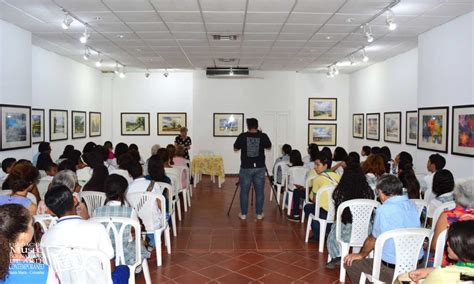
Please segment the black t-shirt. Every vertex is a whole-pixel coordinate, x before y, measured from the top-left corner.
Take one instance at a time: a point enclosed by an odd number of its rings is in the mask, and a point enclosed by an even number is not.
[[[234,144],[234,149],[241,150],[241,168],[258,168],[265,167],[265,157],[264,150],[271,147],[271,142],[269,138],[266,134],[261,132],[254,133],[246,132],[239,135]]]
[[[189,160],[190,158],[189,153],[187,147],[191,146],[192,144],[191,139],[188,135],[184,140],[181,136],[182,135],[179,135],[175,137],[175,144],[177,145],[181,145],[185,147],[185,151],[184,158]]]

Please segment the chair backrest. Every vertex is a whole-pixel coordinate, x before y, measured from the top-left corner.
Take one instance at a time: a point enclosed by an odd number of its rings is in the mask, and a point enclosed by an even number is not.
[[[328,210],[327,217],[326,219],[328,223],[332,223],[334,220],[336,212],[335,211],[335,206],[334,201],[332,197],[332,195],[336,186],[337,185],[331,185],[320,188],[317,192],[316,196],[315,211],[316,217],[319,218],[320,211],[321,205],[321,197],[323,194],[327,194],[328,206]]]
[[[115,249],[115,265],[133,265],[141,263],[141,229],[140,224],[138,221],[131,218],[121,217],[94,217],[89,220],[100,223],[105,227],[107,232],[111,238],[112,243]],[[130,233],[132,227],[135,235],[134,241],[135,243],[135,263],[126,263],[124,252],[123,244],[129,241]]]
[[[166,209],[165,199],[163,195],[158,193],[148,192],[138,192],[127,194],[126,198],[132,208],[136,211],[138,215],[142,220],[145,226],[146,230],[150,232],[154,230],[154,222],[153,215],[156,209],[155,204],[160,209],[161,213],[160,217],[162,226],[166,224]]]
[[[84,200],[88,210],[89,215],[92,216],[94,210],[104,205],[106,200],[106,196],[105,193],[101,192],[93,191],[81,191],[79,194],[80,199]]]
[[[392,281],[397,278],[400,274],[412,271],[416,269],[418,263],[421,250],[422,250],[424,241],[430,237],[430,230],[422,228],[405,228],[401,229],[396,229],[382,233],[376,240],[374,252],[374,257],[372,274],[372,278],[379,279],[383,248],[387,240],[391,239],[394,241],[396,262],[395,264],[394,275]]]
[[[277,185],[282,185],[286,184],[287,175],[288,167],[288,162],[286,161],[282,161],[277,163],[276,163],[274,167],[274,173],[276,173],[280,172],[281,174],[281,180],[282,181],[278,182],[276,176],[274,179],[274,185],[279,184]]]
[[[190,169],[186,166],[172,166],[175,168],[179,170],[180,172],[180,176],[181,188],[188,188],[190,184]],[[183,181],[185,181],[187,182],[183,184]]]
[[[77,284],[90,283],[97,283],[112,284],[110,259],[102,251],[88,249],[59,246],[45,246],[47,247],[42,247],[44,260],[56,274],[61,283]]]
[[[34,215],[33,218],[35,225],[37,222],[45,234],[48,229],[57,223],[58,218],[49,214],[40,214],[38,215]]]
[[[336,219],[336,239],[340,242],[344,242],[341,236],[342,226],[342,221],[341,220],[344,209],[349,208],[352,216],[351,237],[350,235],[349,246],[362,246],[365,240],[369,234],[369,229],[371,222],[372,216],[374,212],[380,205],[380,203],[374,200],[368,199],[352,199],[344,202],[340,204],[337,210]]]
[[[44,199],[44,197],[52,180],[48,177],[44,177],[46,178],[40,178],[37,184],[37,188],[41,198]]]
[[[457,206],[456,205],[454,201],[452,201],[444,203],[437,207],[433,214],[432,225],[431,229],[432,229],[433,231],[436,226],[436,224],[440,216],[444,211],[453,209]]]
[[[27,198],[33,203],[36,204],[38,203],[36,198],[32,193],[28,192],[27,194]],[[12,190],[0,190],[0,195],[10,195],[12,194]]]
[[[305,198],[306,202],[310,202],[309,197],[310,188],[312,187],[313,181],[317,176],[318,175],[313,175],[315,176],[308,177],[306,178],[305,187]]]
[[[419,216],[420,219],[423,212],[423,210],[425,210],[425,214],[427,214],[428,206],[428,202],[422,199],[409,199],[413,202],[414,202],[417,208]],[[425,217],[425,221],[426,219],[428,217]]]
[[[181,179],[180,172],[181,170],[177,168],[165,168],[165,174],[171,179],[171,183],[174,188],[178,190],[181,189]]]
[[[426,174],[418,173],[417,172],[416,177],[420,185],[420,190],[421,192],[425,192],[428,188],[428,186],[425,179]]]
[[[293,186],[295,182],[301,181],[298,183],[303,186],[305,185],[307,173],[309,172],[309,169],[302,166],[300,167],[289,167],[287,171],[287,176],[286,183],[287,189],[289,186]],[[289,184],[290,182],[293,183],[293,184]]]
[[[433,263],[433,267],[440,267],[442,264],[444,251],[445,251],[446,242],[447,234],[447,229],[444,229],[438,236],[438,238],[436,244],[434,259]]]

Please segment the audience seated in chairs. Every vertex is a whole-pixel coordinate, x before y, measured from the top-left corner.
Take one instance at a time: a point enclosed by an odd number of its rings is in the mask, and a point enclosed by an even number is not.
[[[129,184],[134,181],[133,180],[128,170],[129,166],[133,161],[134,160],[130,153],[123,153],[117,158],[118,164],[118,168],[115,169],[109,172],[109,174],[117,174],[123,176],[127,181]]]
[[[437,242],[438,237],[441,232],[455,222],[462,221],[470,220],[474,220],[474,179],[471,178],[460,182],[455,186],[454,193],[454,198],[456,206],[454,209],[443,212],[438,219],[437,223],[435,224],[435,228],[431,244],[431,250],[435,250]],[[450,260],[445,251],[443,258],[443,266],[453,263],[453,260]]]
[[[363,246],[360,252],[347,255],[344,260],[348,275],[352,283],[358,283],[360,278],[361,272],[372,273],[373,260],[366,258],[375,247],[376,238],[385,232],[396,229],[407,228],[421,228],[417,206],[405,196],[403,194],[403,186],[400,180],[396,176],[390,175],[384,175],[379,180],[376,187],[382,205],[376,210],[372,233],[365,241]],[[382,262],[379,279],[384,282],[391,282],[393,277],[396,261],[394,241],[390,239],[384,247],[382,254]],[[421,253],[420,259],[424,256]]]
[[[0,205],[7,204],[19,204],[23,206],[29,210],[32,215],[36,214],[37,209],[37,205],[30,200],[27,196],[29,192],[33,193],[38,201],[40,199],[39,194],[36,188],[36,183],[39,179],[39,175],[38,171],[31,163],[27,162],[21,162],[15,164],[11,170],[7,180],[10,188],[13,192],[9,195],[0,195]]]
[[[438,171],[439,171],[445,168],[446,162],[445,158],[439,154],[432,154],[431,156],[430,154],[427,164],[427,169],[429,173],[428,175],[424,176],[424,180],[426,184],[427,187],[425,192],[424,193],[424,200],[428,202],[430,202],[432,198],[434,198],[433,194],[432,193],[432,187],[434,174]]]
[[[275,171],[275,168],[278,162],[285,162],[289,163],[290,158],[290,154],[292,150],[292,149],[291,145],[287,144],[284,144],[282,147],[281,152],[282,156],[278,157],[275,161],[275,162],[272,168],[273,176],[274,177],[276,182],[281,183],[282,177],[281,169],[278,169],[276,173]]]
[[[105,180],[109,174],[107,168],[101,163],[102,164],[95,165],[93,168],[92,176],[89,181],[85,184],[82,190],[83,191],[93,191],[104,192],[104,184]]]
[[[346,201],[356,199],[374,199],[374,193],[368,184],[360,166],[359,155],[355,152],[351,152],[346,158],[344,162],[345,166],[344,173],[333,193],[332,197],[334,200],[336,212],[340,204]],[[341,262],[341,247],[336,238],[336,226],[332,226],[327,239],[327,246],[331,261],[326,266],[327,268],[332,269]],[[349,242],[349,238],[351,234],[352,217],[350,209],[346,208],[342,215],[341,226],[341,236],[344,241]]]
[[[363,146],[361,150],[360,157],[361,163],[365,162],[365,161],[367,158],[371,153],[371,147],[367,145],[366,145],[364,146]]]
[[[427,214],[428,218],[432,218],[433,214],[437,207],[444,203],[449,202],[454,200],[453,192],[455,184],[453,175],[449,170],[443,169],[436,172],[433,177],[432,191],[433,197],[429,202],[428,210]]]
[[[128,205],[125,199],[128,183],[125,178],[116,174],[112,174],[106,179],[104,187],[105,189],[105,193],[107,197],[105,205],[94,210],[92,217],[125,217],[133,219],[139,222],[138,216],[136,211]],[[123,239],[123,246],[125,261],[126,265],[131,265],[135,263],[135,243],[131,241],[134,237],[140,238],[141,236],[132,236],[133,233],[130,233],[129,236]],[[142,255],[142,258],[150,258],[150,252],[143,246],[141,251]],[[113,245],[115,249],[115,244],[113,240]]]
[[[309,194],[310,200],[314,203],[308,204],[304,207],[305,213],[308,216],[315,211],[315,201],[316,195],[319,189],[331,185],[337,185],[341,177],[330,169],[331,157],[322,151],[316,155],[315,163],[315,167],[314,169],[318,176],[313,180],[312,190]],[[325,194],[321,196],[321,208],[319,217],[324,219],[327,217],[327,213],[329,206],[329,199],[330,197]],[[314,242],[318,240],[319,236],[319,222],[313,221],[311,225],[313,232],[313,237],[310,237],[309,241]],[[326,232],[329,233],[331,224],[328,225]]]
[[[46,193],[45,198],[46,206],[59,218],[56,225],[50,228],[43,236],[41,240],[41,247],[44,248],[50,246],[60,246],[96,250],[101,252],[108,256],[111,261],[112,273],[112,279],[122,279],[122,281],[127,281],[129,277],[128,267],[125,266],[115,267],[114,263],[114,250],[110,239],[104,227],[100,223],[96,223],[92,221],[87,221],[78,216],[75,208],[78,204],[78,200],[73,195],[69,188],[65,186],[56,186]],[[96,271],[88,270],[83,272],[92,274]]]
[[[398,176],[402,183],[407,195],[411,199],[420,199],[420,185],[418,179],[417,179],[413,169],[413,162],[408,159],[400,159],[398,166]]]
[[[300,206],[301,200],[305,198],[305,190],[306,174],[303,175],[302,173],[307,173],[307,170],[304,166],[301,156],[300,152],[297,150],[292,150],[290,153],[290,163],[287,174],[288,176],[288,187],[286,190],[293,192],[292,204],[290,204],[291,208],[291,213],[288,217],[288,220],[298,222],[300,221]],[[285,200],[282,202],[286,202]]]
[[[455,264],[444,267],[433,267],[418,269],[407,274],[403,274],[399,277],[399,281],[413,281],[417,283],[424,278],[423,284],[450,283],[460,283],[464,281],[471,281],[470,284],[474,279],[474,250],[472,249],[474,246],[474,220],[468,220],[467,221],[453,222],[450,226],[447,233],[447,256],[455,262]]]
[[[316,143],[312,143],[308,145],[308,150],[307,148],[308,154],[308,155],[304,157],[303,157],[302,161],[303,160],[305,167],[309,168],[310,170],[314,170],[314,162],[316,158],[316,155],[320,152],[319,149],[318,145]]]
[[[332,165],[331,170],[342,176],[344,170],[343,165],[343,163],[347,157],[348,154],[347,154],[346,150],[342,147],[336,147],[335,151],[334,151],[332,159],[333,161]]]
[[[184,166],[188,167],[190,161],[184,158],[185,153],[185,149],[183,145],[177,145],[176,147],[176,151],[175,153],[176,155],[173,159],[174,166]],[[189,182],[189,177],[188,177],[185,175],[183,175],[182,178],[181,183],[183,187],[187,187]],[[188,172],[192,171],[191,170],[190,168]]]
[[[49,142],[40,142],[38,145],[38,152],[33,156],[32,160],[32,164],[35,166],[37,166],[37,164],[38,158],[40,154],[45,153],[49,154],[51,153],[51,149],[50,144]]]
[[[372,154],[367,157],[367,158],[365,162],[363,162],[362,166],[362,170],[366,177],[368,183],[371,188],[375,191],[377,181],[385,172],[384,160],[382,156],[378,154]]]
[[[32,283],[39,284],[46,283],[50,284],[59,282],[54,272],[45,264],[39,263],[33,258],[31,258],[32,255],[24,252],[30,251],[23,249],[29,245],[33,237],[33,223],[32,216],[29,211],[19,204],[7,204],[0,206],[0,245],[1,249],[0,256],[0,283],[10,284],[11,283]]]

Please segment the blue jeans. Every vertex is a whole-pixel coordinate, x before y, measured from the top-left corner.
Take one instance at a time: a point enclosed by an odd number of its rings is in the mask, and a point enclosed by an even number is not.
[[[243,215],[247,215],[248,209],[248,202],[249,192],[252,184],[254,188],[256,196],[256,214],[263,214],[264,195],[265,175],[265,168],[263,167],[261,168],[241,168],[239,173],[240,193],[240,202],[241,212]]]
[[[312,229],[314,234],[314,238],[318,240],[319,240],[320,226],[319,222],[313,220],[311,224]],[[309,216],[310,214],[314,214],[315,209],[315,205],[314,203],[312,204],[307,204],[304,208],[304,209],[306,216]],[[328,218],[327,217],[327,213],[328,213],[325,209],[321,208],[320,207],[320,211],[319,218],[324,219]],[[332,223],[328,223],[326,227],[326,236],[328,235],[331,229]]]

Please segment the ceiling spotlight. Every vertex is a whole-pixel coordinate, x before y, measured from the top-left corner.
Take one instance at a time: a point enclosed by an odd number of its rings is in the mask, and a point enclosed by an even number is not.
[[[364,62],[368,62],[369,60],[369,58],[366,54],[365,49],[362,49],[362,56],[363,54],[362,61]]]
[[[150,73],[148,72],[145,73],[145,78],[149,78],[150,77]]]
[[[115,74],[119,74],[119,65],[117,61],[116,64],[114,72]]]
[[[61,25],[64,30],[70,29],[69,28],[70,26],[74,20],[74,18],[73,18],[68,14],[67,13]]]
[[[229,74],[229,76],[234,76],[234,73],[232,68],[231,67]]]
[[[386,23],[389,29],[390,30],[392,31],[396,29],[397,28],[397,24],[395,23],[393,11],[391,10],[387,10],[387,12]]]
[[[333,65],[333,67],[332,65],[334,75],[339,75],[339,71],[337,67]]]
[[[165,69],[165,71],[163,75],[166,79],[169,75],[169,73],[167,69]]]
[[[123,71],[119,73],[119,77],[122,79],[125,78],[125,74]]]
[[[80,38],[80,42],[84,44],[87,43],[87,42],[90,37],[90,35],[88,31],[87,26],[85,26],[85,28],[84,32]]]
[[[363,28],[364,30],[364,35],[366,38],[367,42],[371,43],[371,42],[375,41],[374,40],[372,33],[371,28],[368,24],[365,25],[360,28]]]
[[[83,57],[84,60],[88,60],[89,59],[91,55],[91,52],[88,46],[87,48],[86,46],[85,51]]]
[[[332,66],[330,66],[330,68],[329,66],[326,74],[328,78],[334,78],[335,76]]]
[[[101,67],[102,65],[103,59],[100,59],[95,63],[96,67]]]

